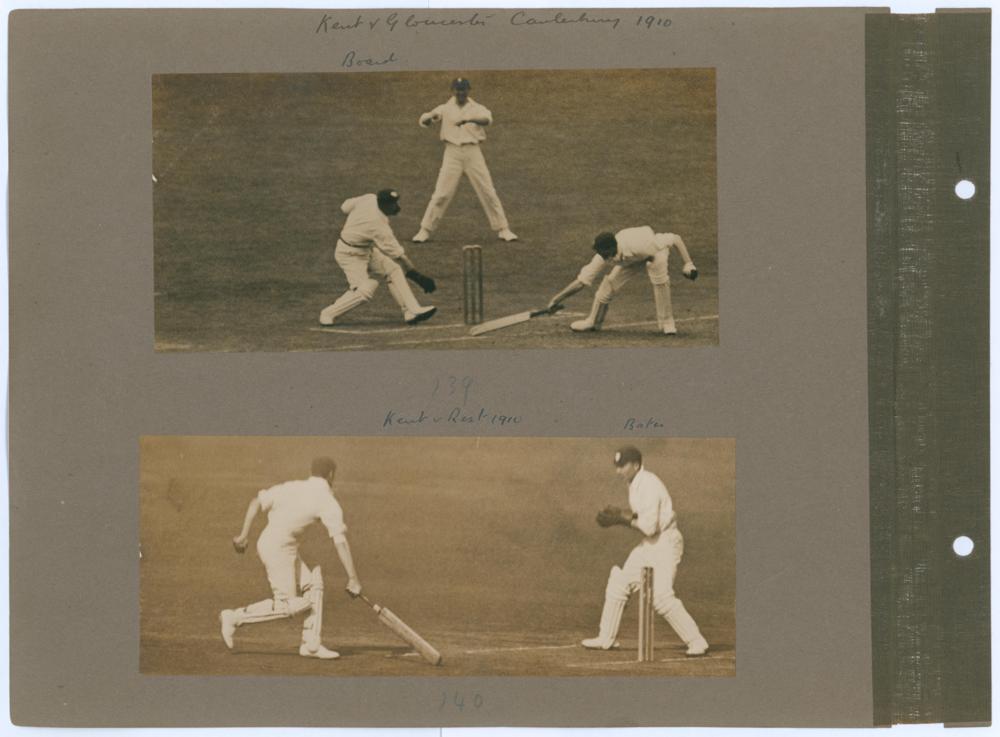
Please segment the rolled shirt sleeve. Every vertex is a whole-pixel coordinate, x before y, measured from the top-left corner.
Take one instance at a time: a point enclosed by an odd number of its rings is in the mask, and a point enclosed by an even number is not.
[[[389,225],[386,223],[380,227],[376,227],[372,235],[374,245],[383,253],[390,258],[394,259],[398,259],[405,255],[405,251],[396,238]]]
[[[595,280],[601,273],[605,266],[605,261],[600,255],[595,254],[591,261],[586,264],[580,271],[577,277],[578,281],[587,286],[591,286]]]
[[[342,542],[346,540],[347,527],[344,521],[342,509],[337,501],[331,496],[329,496],[320,514],[320,519],[322,523],[326,528],[331,538],[336,542]]]
[[[485,118],[492,125],[493,120],[491,111],[480,103],[474,103],[475,105],[474,115],[469,116],[479,119],[480,118]]]
[[[263,512],[269,512],[274,503],[277,486],[258,491],[257,498]]]
[[[442,115],[444,105],[439,105],[430,111],[422,114],[419,119],[420,125],[426,125],[435,119],[440,119]]]

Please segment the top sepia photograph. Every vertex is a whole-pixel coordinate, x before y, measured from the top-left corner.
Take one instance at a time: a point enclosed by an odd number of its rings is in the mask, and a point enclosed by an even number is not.
[[[507,349],[716,346],[719,341],[719,272],[717,238],[716,87],[715,69],[666,69],[385,72],[294,74],[161,74],[152,77],[155,348],[159,352],[346,351],[421,349]]]

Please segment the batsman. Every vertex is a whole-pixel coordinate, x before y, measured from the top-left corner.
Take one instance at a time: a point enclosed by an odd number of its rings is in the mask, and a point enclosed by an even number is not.
[[[597,235],[592,247],[595,255],[580,271],[576,279],[549,301],[548,310],[553,311],[572,295],[593,284],[607,264],[612,264],[612,269],[602,280],[596,290],[590,313],[586,318],[572,323],[569,327],[575,332],[600,331],[610,305],[617,294],[631,278],[645,268],[653,289],[658,328],[664,335],[675,335],[677,331],[673,311],[668,268],[668,259],[671,248],[675,248],[683,261],[682,275],[694,282],[699,275],[682,238],[674,233],[655,233],[649,225],[620,230],[616,233],[605,232]]]
[[[583,640],[581,644],[588,649],[608,650],[619,647],[617,637],[623,611],[630,595],[639,588],[643,567],[653,568],[653,606],[657,613],[664,617],[687,647],[687,656],[700,656],[707,653],[709,646],[694,620],[674,592],[673,585],[677,568],[683,553],[683,539],[677,525],[672,502],[665,486],[657,476],[644,468],[641,452],[633,446],[626,446],[615,452],[614,461],[617,474],[628,483],[629,511],[610,505],[598,512],[597,521],[601,527],[623,526],[642,534],[642,540],[630,553],[623,566],[613,566],[608,579],[598,636]]]
[[[256,548],[272,590],[272,597],[237,609],[227,609],[220,612],[221,635],[227,647],[233,649],[235,630],[244,625],[266,622],[305,614],[299,656],[323,659],[337,659],[340,654],[323,646],[321,639],[323,616],[324,582],[320,565],[310,568],[299,556],[299,541],[306,528],[319,520],[329,533],[340,561],[347,575],[347,591],[353,598],[361,595],[362,587],[357,575],[347,538],[342,509],[333,494],[332,486],[336,471],[336,463],[329,456],[312,460],[310,476],[306,479],[289,481],[260,491],[249,503],[240,533],[231,540],[235,551],[241,555],[248,546],[250,530],[258,514],[262,512],[267,515],[267,523],[258,538]]]

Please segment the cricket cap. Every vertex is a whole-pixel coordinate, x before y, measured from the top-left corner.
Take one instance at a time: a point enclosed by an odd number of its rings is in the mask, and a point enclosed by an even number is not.
[[[455,90],[467,90],[471,89],[471,82],[466,78],[462,77],[458,77],[453,80],[451,84],[451,88]]]
[[[617,467],[622,467],[629,463],[635,462],[641,465],[642,461],[642,457],[641,453],[636,447],[629,445],[621,448],[615,452],[614,459],[614,465]]]
[[[399,204],[399,195],[397,191],[392,189],[383,189],[376,194],[379,209],[387,215],[397,215],[401,208]]]

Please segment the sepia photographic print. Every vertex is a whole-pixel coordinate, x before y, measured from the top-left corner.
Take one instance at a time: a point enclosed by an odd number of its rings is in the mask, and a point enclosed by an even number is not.
[[[298,74],[157,74],[152,76],[152,152],[156,351],[256,351],[713,346],[719,341],[715,70],[710,68],[361,72]]]
[[[145,674],[457,676],[732,676],[735,672],[735,443],[732,439],[253,437],[146,436],[140,443],[140,671]]]

